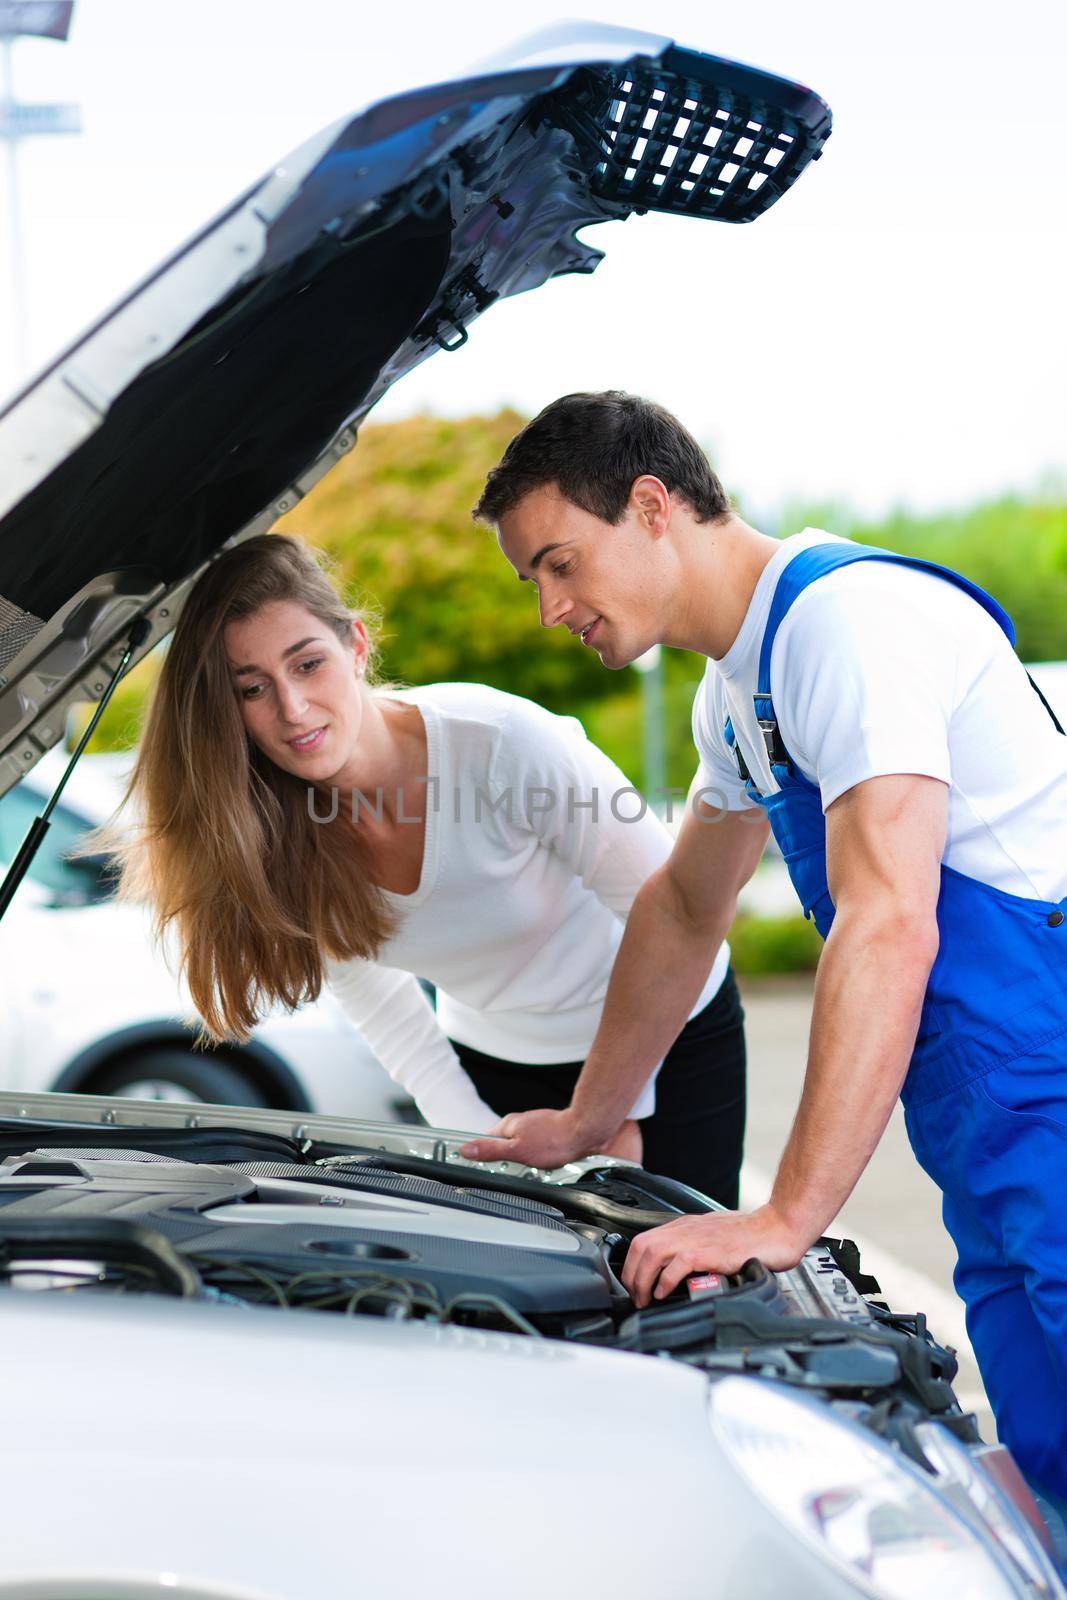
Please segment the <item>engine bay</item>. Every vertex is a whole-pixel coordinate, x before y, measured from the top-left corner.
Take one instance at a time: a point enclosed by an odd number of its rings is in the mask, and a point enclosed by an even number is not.
[[[243,1307],[450,1323],[667,1358],[716,1374],[746,1372],[815,1392],[921,1461],[915,1426],[935,1416],[967,1444],[980,1442],[974,1419],[961,1411],[953,1393],[954,1353],[933,1341],[921,1313],[894,1315],[878,1298],[878,1284],[860,1270],[858,1251],[848,1241],[823,1239],[790,1271],[773,1273],[753,1259],[735,1275],[702,1274],[656,1305],[637,1310],[619,1278],[634,1235],[678,1215],[715,1209],[712,1203],[682,1185],[624,1164],[589,1165],[568,1183],[457,1163],[438,1140],[430,1155],[231,1127],[113,1127],[0,1121],[0,1283],[14,1290],[75,1294],[160,1294]]]

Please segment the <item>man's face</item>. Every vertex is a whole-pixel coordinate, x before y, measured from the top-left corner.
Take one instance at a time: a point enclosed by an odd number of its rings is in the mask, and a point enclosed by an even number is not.
[[[596,650],[606,668],[625,667],[659,640],[660,541],[652,536],[645,511],[635,502],[628,506],[619,524],[608,523],[568,501],[553,484],[530,491],[498,524],[499,547],[522,581],[531,581],[537,588],[541,624],[547,627],[563,624],[581,643]]]

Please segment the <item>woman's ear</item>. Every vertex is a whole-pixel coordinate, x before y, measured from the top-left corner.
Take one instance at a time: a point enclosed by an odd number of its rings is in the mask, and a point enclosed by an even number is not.
[[[358,618],[352,618],[352,638],[356,675],[361,678],[365,675],[369,653],[369,637],[364,623]]]

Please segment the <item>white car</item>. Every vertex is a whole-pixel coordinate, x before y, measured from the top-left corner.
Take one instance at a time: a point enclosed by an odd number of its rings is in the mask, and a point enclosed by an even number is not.
[[[129,757],[101,755],[83,757],[52,816],[50,831],[0,929],[0,969],[4,976],[4,1004],[0,1014],[0,1087],[21,1091],[51,1090],[325,1111],[367,1119],[420,1121],[413,1102],[392,1081],[330,993],[290,1014],[279,1008],[255,1029],[247,1045],[197,1049],[193,1008],[153,942],[147,920],[139,908],[116,902],[106,860],[67,857],[89,829],[109,818],[120,800]],[[10,862],[66,767],[66,755],[50,751],[20,785],[0,799],[0,863]]]
[[[715,1204],[678,1184],[604,1157],[550,1173],[463,1163],[455,1134],[270,1110],[11,1091],[0,1093],[0,1316],[5,1372],[0,1600],[307,1600],[320,1594],[508,1600],[753,1600],[757,1597],[1062,1597],[1040,1511],[1004,1449],[984,1446],[950,1388],[956,1364],[914,1313],[890,1314],[846,1241],[822,1240],[795,1270],[776,1275],[754,1260],[730,1278],[705,1273],[643,1311],[630,1302],[617,1273],[630,1240],[646,1227]],[[779,199],[820,152],[831,125],[827,106],[805,87],[646,35],[574,25],[467,79],[403,95],[333,127],[280,165],[60,358],[0,416],[0,793],[56,743],[71,703],[103,694],[128,661],[171,629],[190,582],[226,541],[267,530],[354,443],[356,424],[392,382],[437,348],[454,351],[491,300],[597,264],[579,229],[648,208],[744,223]],[[693,291],[695,340],[708,285],[688,285],[677,251],[649,293]],[[105,948],[93,984],[111,974]]]

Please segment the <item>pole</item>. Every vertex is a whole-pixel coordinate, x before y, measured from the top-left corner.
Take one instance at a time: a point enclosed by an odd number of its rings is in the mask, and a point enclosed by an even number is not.
[[[664,790],[666,779],[663,728],[663,664],[661,646],[655,645],[633,663],[641,675],[643,774],[644,794],[650,799]]]
[[[17,136],[11,130],[6,134],[7,154],[7,190],[9,219],[11,300],[13,321],[13,351],[16,381],[24,375],[27,367],[26,299],[21,210],[18,175]],[[14,107],[13,60],[14,39],[6,35],[0,39],[3,75],[3,104]]]

